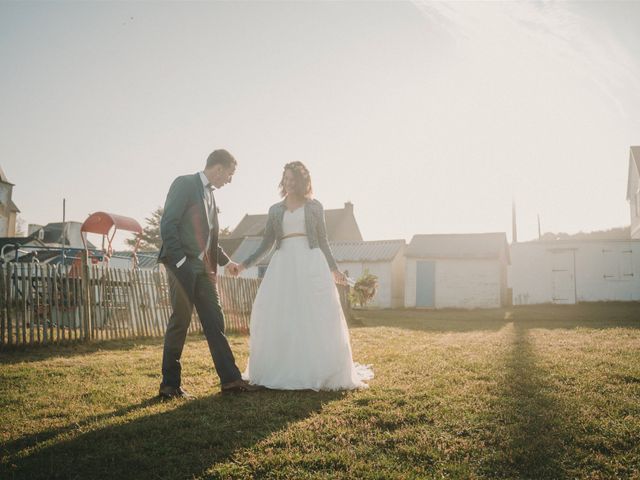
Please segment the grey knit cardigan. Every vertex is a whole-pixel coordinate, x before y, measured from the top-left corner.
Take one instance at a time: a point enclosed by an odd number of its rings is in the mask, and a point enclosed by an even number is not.
[[[337,265],[329,246],[327,237],[323,206],[318,200],[312,199],[308,199],[304,205],[305,221],[305,228],[310,248],[320,248],[324,255],[331,270],[337,270]],[[271,249],[275,242],[275,249],[279,249],[283,235],[283,219],[286,208],[284,200],[271,206],[269,209],[267,222],[262,241],[254,253],[241,263],[246,268],[252,265]]]

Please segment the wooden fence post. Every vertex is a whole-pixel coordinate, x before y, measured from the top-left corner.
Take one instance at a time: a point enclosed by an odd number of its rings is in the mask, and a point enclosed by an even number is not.
[[[90,262],[87,251],[85,250],[82,255],[82,261],[81,276],[84,296],[83,309],[84,339],[86,341],[90,341],[92,337],[92,333],[91,302],[91,287],[90,282],[91,278],[90,267]]]

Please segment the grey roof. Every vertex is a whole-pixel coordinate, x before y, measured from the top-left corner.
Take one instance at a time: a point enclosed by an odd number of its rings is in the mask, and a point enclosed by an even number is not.
[[[406,253],[406,257],[435,258],[476,259],[485,259],[500,258],[503,253],[508,262],[510,262],[509,249],[505,232],[497,233],[459,234],[441,234],[415,235],[408,246]]]
[[[268,215],[266,214],[261,214],[253,215],[245,214],[245,215],[238,225],[234,228],[229,237],[230,238],[241,238],[251,236],[257,236],[262,235],[266,226]]]
[[[20,211],[16,204],[15,204],[13,200],[10,200],[9,207],[12,212],[15,212],[20,213]]]
[[[378,262],[391,261],[405,248],[406,242],[403,240],[387,240],[371,241],[349,242],[330,242],[330,246],[336,262],[345,262],[349,261],[356,262]]]

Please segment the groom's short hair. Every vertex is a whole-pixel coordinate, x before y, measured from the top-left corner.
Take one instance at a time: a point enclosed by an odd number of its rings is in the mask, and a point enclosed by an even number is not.
[[[237,162],[233,156],[226,150],[222,149],[219,149],[214,151],[208,156],[206,164],[206,168],[209,168],[219,164],[224,166],[226,168],[237,165]]]

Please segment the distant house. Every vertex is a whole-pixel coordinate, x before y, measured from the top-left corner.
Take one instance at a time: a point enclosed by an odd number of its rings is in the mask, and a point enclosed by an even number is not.
[[[10,183],[7,178],[2,169],[0,167],[0,237],[16,237],[16,227],[17,215],[20,211],[12,199],[12,196],[14,184]]]
[[[640,146],[632,146],[630,148],[627,191],[627,201],[629,201],[630,207],[630,212],[631,226],[630,230],[631,238],[636,239],[640,239]]]
[[[369,306],[381,308],[396,308],[404,306],[405,258],[404,254],[406,246],[405,240],[383,240],[377,241],[331,242],[330,246],[339,268],[352,279],[356,280],[366,272],[376,275],[378,279],[378,289]]]
[[[510,262],[509,248],[505,233],[485,233],[481,234],[449,234],[415,235],[408,246],[406,254],[405,307],[444,308],[495,308],[509,303],[507,283],[507,269]]]
[[[44,243],[32,236],[28,237],[4,237],[0,238],[0,262],[9,262],[13,261],[28,262],[33,261],[34,257],[34,252],[39,249],[45,247]]]
[[[362,241],[362,237],[356,220],[354,214],[354,205],[350,202],[346,202],[343,209],[325,209],[325,217],[328,237],[330,241]],[[246,214],[240,222],[224,240],[228,245],[232,245],[231,240],[237,240],[247,237],[263,236],[267,221],[267,214],[251,215]],[[235,245],[236,249],[240,244],[239,242]]]
[[[66,222],[57,222],[49,223],[44,226],[32,224],[29,225],[29,235],[33,235],[49,246],[54,247],[61,247],[63,246],[75,249],[85,249],[82,239],[81,227],[83,223],[74,221],[68,221]],[[96,248],[91,242],[87,242],[87,246],[91,249]]]
[[[512,264],[509,275],[513,294],[513,303],[518,305],[548,303],[569,304],[593,301],[640,301],[640,240],[601,239],[536,241],[513,244],[511,248]]]

